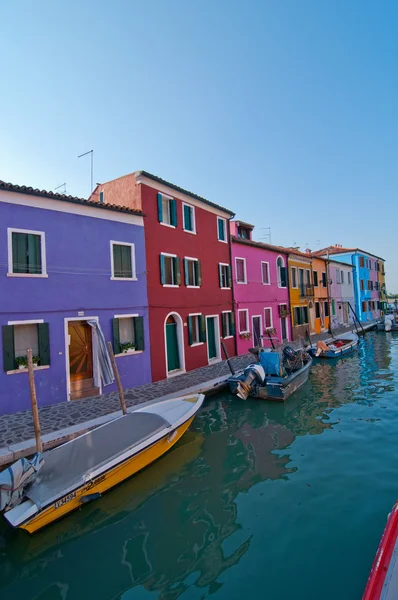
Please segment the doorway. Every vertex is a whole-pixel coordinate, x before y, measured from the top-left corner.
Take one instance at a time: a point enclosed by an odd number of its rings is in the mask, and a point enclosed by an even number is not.
[[[206,316],[207,339],[208,355],[208,361],[211,362],[220,359],[220,337],[218,320],[218,316]]]
[[[281,331],[282,343],[288,341],[286,318],[287,317],[281,317],[280,321],[281,323]]]
[[[93,352],[92,327],[85,321],[68,321],[69,350],[69,363],[70,397],[71,400],[94,396],[99,394],[99,388],[95,386],[94,380],[93,363]]]
[[[262,347],[262,319],[261,315],[257,316],[253,316],[252,319],[252,333],[253,345],[254,347],[258,346]]]
[[[166,320],[166,336],[167,358],[167,370],[168,372],[180,370],[181,367],[179,353],[177,322],[174,316],[170,315]]]

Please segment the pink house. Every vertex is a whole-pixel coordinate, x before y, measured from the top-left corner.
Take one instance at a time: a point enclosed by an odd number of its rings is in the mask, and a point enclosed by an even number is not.
[[[252,233],[255,226],[239,221],[231,221],[230,225],[234,300],[236,328],[237,350],[238,354],[246,353],[250,347],[257,346],[262,339],[263,347],[270,347],[271,343],[268,337],[268,330],[273,338],[277,338],[273,343],[282,343],[291,339],[291,331],[288,283],[286,279],[288,253],[284,249],[252,240]]]

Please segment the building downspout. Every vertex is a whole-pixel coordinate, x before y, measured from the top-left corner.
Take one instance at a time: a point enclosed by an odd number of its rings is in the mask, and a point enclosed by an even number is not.
[[[228,220],[228,238],[230,259],[232,287],[231,286],[232,298],[232,310],[234,314],[235,320],[235,325],[234,348],[234,355],[237,356],[237,348],[238,322],[238,312],[235,308],[235,293],[234,295],[235,290],[233,274],[233,263],[232,248],[231,231],[230,224],[233,218],[231,215]]]

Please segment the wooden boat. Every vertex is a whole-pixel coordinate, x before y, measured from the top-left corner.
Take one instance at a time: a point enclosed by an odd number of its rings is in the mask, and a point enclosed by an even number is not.
[[[54,449],[44,453],[44,464],[32,483],[25,488],[23,501],[6,512],[4,516],[13,527],[24,529],[32,533],[51,523],[88,502],[97,498],[106,491],[127,479],[156,460],[171,448],[186,431],[203,403],[204,396],[200,394],[187,397],[173,399],[152,403],[137,409]]]
[[[292,348],[288,347],[282,351],[282,359],[278,350],[268,351],[258,350],[258,364],[249,365],[240,375],[230,377],[228,381],[231,392],[242,399],[246,399],[249,395],[254,398],[282,402],[288,399],[291,395],[305,384],[308,379],[312,361],[309,354],[301,350],[295,352]]]
[[[317,342],[317,344],[312,344],[308,350],[314,358],[338,358],[351,352],[358,346],[359,338],[356,333],[344,333],[327,342]]]
[[[376,326],[377,330],[380,331],[394,332],[398,332],[398,323],[397,316],[391,315],[387,315],[384,319],[384,320],[378,322]]]
[[[396,600],[398,597],[398,502],[390,514],[376,554],[362,600]]]

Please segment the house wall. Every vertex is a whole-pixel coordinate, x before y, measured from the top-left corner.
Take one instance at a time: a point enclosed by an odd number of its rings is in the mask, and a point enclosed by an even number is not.
[[[78,312],[84,312],[85,317],[98,316],[106,341],[112,340],[112,318],[117,314],[137,314],[144,317],[145,349],[143,353],[117,358],[122,382],[125,388],[151,382],[149,342],[149,326],[147,304],[144,227],[141,217],[103,210],[9,192],[0,192],[0,273],[2,292],[0,296],[0,326],[6,325],[11,321],[21,321],[42,319],[49,324],[50,338],[50,367],[35,372],[35,377],[39,407],[68,400],[66,383],[68,370],[66,360],[65,317],[78,317]],[[7,276],[8,250],[7,227],[45,232],[47,267],[48,277]],[[16,412],[30,407],[30,399],[27,373],[5,374],[3,367],[3,345],[0,343],[0,413]],[[110,240],[135,243],[137,281],[111,281]],[[117,390],[113,383],[102,390],[107,392]],[[37,204],[48,208],[36,208]]]
[[[280,304],[289,305],[289,292],[288,287],[278,287],[277,267],[276,263],[278,256],[282,257],[286,267],[287,261],[287,255],[238,242],[232,242],[233,274],[236,326],[237,354],[245,354],[254,343],[253,336],[252,317],[260,315],[262,319],[262,330],[265,331],[265,321],[264,308],[272,308],[272,327],[277,330],[273,337],[277,337],[279,342],[282,341],[281,322],[279,308]],[[239,330],[239,312],[243,309],[247,309],[249,318],[250,339],[245,339]],[[244,258],[246,262],[246,284],[236,283],[236,257]],[[262,283],[261,261],[269,262],[270,286]],[[291,340],[291,332],[289,309],[286,320],[288,339]],[[270,343],[265,336],[263,343],[265,347],[269,347]]]
[[[325,303],[329,304],[328,291],[328,282],[329,278],[328,274],[326,261],[317,257],[313,257],[312,262],[312,271],[317,271],[318,275],[318,285],[314,287],[314,306],[310,308],[314,312],[315,332],[317,334],[328,330],[330,322],[330,305],[329,308],[329,315],[326,315],[325,307]],[[320,317],[316,319],[315,302],[319,302],[320,310]],[[326,287],[323,286],[322,279],[322,273],[326,273]]]
[[[348,304],[348,302],[355,311],[354,283],[353,280],[353,271],[351,266],[342,264],[331,261],[328,263],[329,277],[332,283],[330,284],[329,289],[331,308],[330,314],[332,327],[335,328],[340,326],[345,323],[344,312],[347,311],[348,320],[348,324],[352,325],[354,321],[353,314]],[[337,283],[337,270],[344,272],[344,283]],[[350,272],[351,283],[348,283],[348,275]],[[333,314],[333,305],[334,307],[335,314]]]
[[[310,309],[309,305],[312,300],[313,303],[313,296],[309,295],[301,295],[299,287],[299,268],[312,271],[311,262],[311,258],[302,258],[298,255],[290,254],[288,260],[288,280],[289,284],[290,306],[291,316],[292,338],[293,340],[297,340],[300,338],[305,338],[307,331],[310,333],[315,333],[315,323],[310,323]],[[301,325],[297,323],[296,324],[294,307],[306,307],[308,312],[308,322]],[[297,287],[293,287],[292,283],[292,268],[297,268]]]

